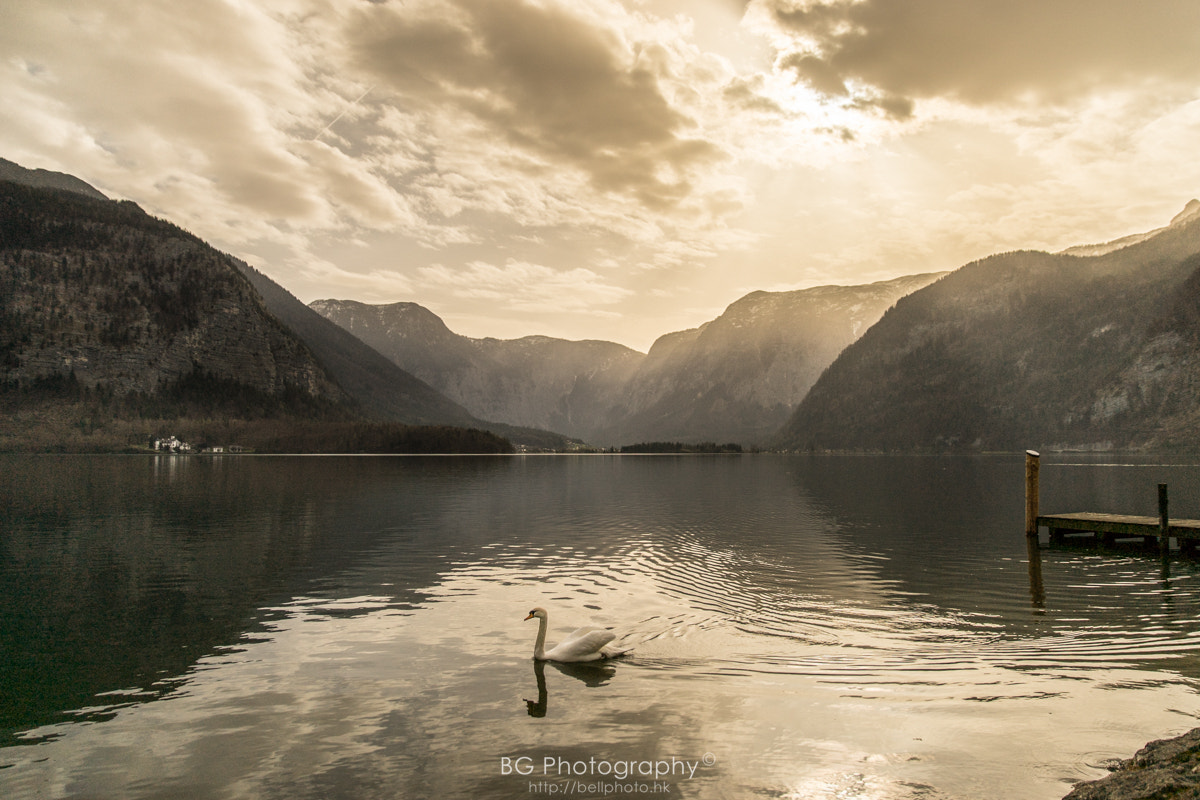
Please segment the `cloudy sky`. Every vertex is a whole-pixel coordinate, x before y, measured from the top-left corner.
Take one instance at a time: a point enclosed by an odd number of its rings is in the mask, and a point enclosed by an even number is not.
[[[1163,225],[1200,191],[1200,4],[1192,0],[344,0],[9,0],[0,7],[0,155],[20,164],[74,173],[113,197],[131,199],[257,266],[305,301],[326,297],[422,303],[463,335],[511,338],[534,333],[618,341],[644,351],[661,333],[698,325],[749,291],[860,283],[954,267],[994,252],[1102,241]]]

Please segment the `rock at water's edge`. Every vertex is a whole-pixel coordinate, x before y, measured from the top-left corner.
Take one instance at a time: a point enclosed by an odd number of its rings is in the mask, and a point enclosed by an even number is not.
[[[1063,800],[1167,800],[1200,799],[1200,727],[1176,738],[1151,742],[1130,759],[1122,761],[1114,768],[1113,774],[1095,781],[1079,784]]]

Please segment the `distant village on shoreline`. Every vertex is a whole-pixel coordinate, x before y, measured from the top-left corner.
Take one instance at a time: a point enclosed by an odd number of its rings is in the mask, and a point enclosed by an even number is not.
[[[242,445],[211,445],[204,443],[194,445],[180,440],[174,434],[163,437],[151,435],[148,440],[148,448],[153,451],[161,453],[180,454],[240,454],[247,451]]]

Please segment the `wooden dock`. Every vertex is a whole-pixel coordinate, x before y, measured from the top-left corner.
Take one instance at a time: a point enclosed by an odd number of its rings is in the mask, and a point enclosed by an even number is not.
[[[1170,520],[1168,513],[1168,488],[1166,484],[1158,484],[1158,517],[1090,512],[1039,514],[1039,488],[1040,454],[1029,449],[1026,453],[1025,474],[1026,492],[1025,525],[1031,598],[1035,614],[1046,614],[1046,595],[1042,572],[1039,533],[1041,527],[1049,528],[1051,543],[1061,543],[1070,535],[1089,535],[1097,538],[1107,546],[1115,544],[1118,539],[1139,538],[1144,545],[1158,544],[1163,585],[1169,587],[1171,539],[1177,540],[1181,556],[1195,556],[1200,546],[1200,520],[1184,519]]]
[[[1122,538],[1140,538],[1148,545],[1158,542],[1161,536],[1160,521],[1157,517],[1085,512],[1060,514],[1039,515],[1036,519],[1038,526],[1048,528],[1051,542],[1060,542],[1069,534],[1090,533],[1100,537],[1107,546]],[[1167,535],[1176,539],[1182,552],[1193,552],[1200,541],[1200,520],[1175,519],[1168,522]]]
[[[1090,512],[1080,512],[1043,515],[1039,513],[1039,453],[1027,450],[1026,461],[1026,535],[1035,541],[1041,527],[1047,527],[1052,542],[1061,542],[1069,534],[1090,534],[1099,538],[1108,546],[1123,538],[1140,538],[1147,545],[1157,542],[1164,556],[1169,551],[1170,539],[1175,538],[1183,554],[1194,554],[1200,541],[1200,520],[1182,519],[1169,520],[1167,484],[1158,484],[1158,497],[1159,513],[1158,517]]]

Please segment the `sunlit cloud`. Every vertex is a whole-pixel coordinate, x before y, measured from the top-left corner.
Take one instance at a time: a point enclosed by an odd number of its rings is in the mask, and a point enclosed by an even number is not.
[[[688,172],[721,156],[711,143],[687,133],[694,123],[668,102],[658,82],[665,61],[652,48],[623,41],[620,33],[557,4],[497,3],[486,0],[460,0],[454,3],[365,6],[346,30],[351,58],[406,103],[443,111],[453,109],[520,150],[533,153],[557,168],[578,170],[587,175],[595,189],[629,194],[651,209],[669,208],[689,192]]]
[[[355,272],[343,269],[335,264],[310,256],[302,266],[296,268],[309,282],[337,288],[329,299],[340,299],[351,297],[367,302],[392,302],[395,298],[411,295],[414,283],[407,277],[393,270],[380,269],[367,272]]]
[[[669,325],[700,325],[700,309],[725,307],[746,287],[860,282],[957,266],[995,250],[1096,241],[1160,225],[1200,191],[1200,168],[1189,155],[1200,132],[1200,53],[1194,45],[1200,10],[1191,0],[1099,1],[1080,14],[1069,3],[967,0],[412,0],[379,4],[342,0],[288,0],[272,4],[47,0],[6,6],[0,31],[0,90],[8,102],[0,126],[0,157],[78,175],[114,197],[131,199],[258,266],[307,300],[356,293],[361,300],[423,302],[461,320],[475,315],[520,330],[541,302],[575,310],[552,320],[566,337],[622,336],[645,344]],[[599,323],[620,313],[619,332]]]
[[[592,270],[581,268],[563,271],[536,264],[511,260],[502,265],[474,261],[464,269],[452,269],[442,265],[434,265],[418,269],[418,279],[422,284],[447,290],[454,296],[476,300],[485,300],[516,311],[552,313],[571,312],[612,314],[610,306],[629,295],[629,290],[613,285]]]

